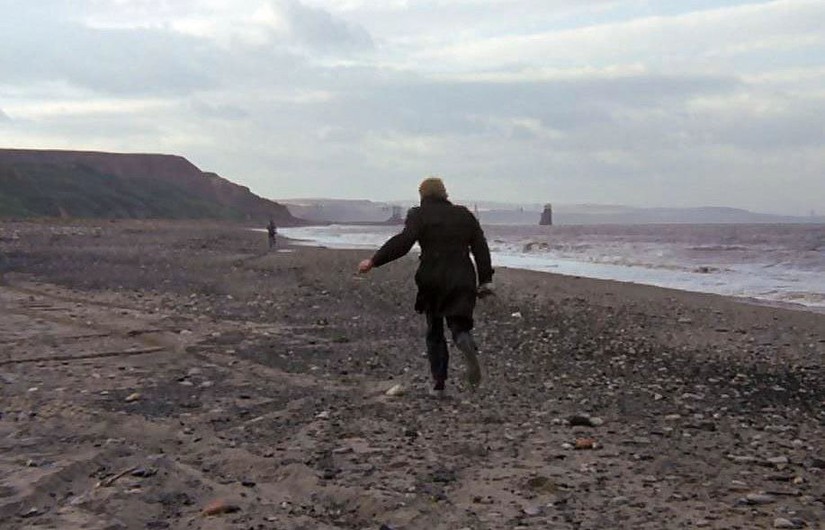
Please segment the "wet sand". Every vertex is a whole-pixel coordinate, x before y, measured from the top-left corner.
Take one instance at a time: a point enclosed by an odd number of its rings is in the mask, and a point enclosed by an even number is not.
[[[0,464],[0,520],[3,528],[158,528],[399,529],[820,528],[825,524],[825,375],[825,315],[746,304],[717,296],[515,270],[497,270],[498,295],[478,306],[477,331],[486,378],[479,393],[463,388],[461,358],[454,358],[447,400],[429,398],[422,318],[413,312],[413,256],[360,277],[352,272],[365,252],[289,247],[268,253],[266,235],[230,225],[146,222],[10,223],[0,224]],[[232,512],[205,516],[203,509],[217,499]],[[385,391],[400,383],[404,395],[388,396]]]

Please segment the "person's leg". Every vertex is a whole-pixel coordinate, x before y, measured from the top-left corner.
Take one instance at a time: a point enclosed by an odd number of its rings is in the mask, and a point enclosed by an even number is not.
[[[444,318],[427,313],[427,326],[426,343],[431,372],[434,382],[434,390],[443,390],[448,372],[449,356],[447,343],[444,336]]]
[[[468,317],[458,316],[447,317],[447,323],[452,333],[453,340],[456,346],[463,354],[467,367],[467,380],[471,388],[474,389],[480,384],[482,376],[480,365],[478,359],[478,349],[471,332],[473,325],[473,319]]]

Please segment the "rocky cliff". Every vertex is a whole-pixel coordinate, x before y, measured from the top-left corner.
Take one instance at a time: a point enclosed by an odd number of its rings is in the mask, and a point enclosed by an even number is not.
[[[68,217],[145,218],[213,218],[252,221],[264,224],[270,219],[282,226],[300,223],[283,205],[255,195],[246,187],[238,185],[213,173],[205,173],[183,157],[159,154],[133,154],[73,151],[0,149],[0,217],[62,216]]]

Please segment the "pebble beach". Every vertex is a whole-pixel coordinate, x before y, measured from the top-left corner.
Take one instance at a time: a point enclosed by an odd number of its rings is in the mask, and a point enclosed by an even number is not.
[[[3,528],[120,529],[539,529],[825,528],[825,314],[755,305],[722,296],[505,268],[496,270],[497,295],[478,304],[475,327],[485,378],[477,393],[465,388],[460,355],[453,358],[446,399],[430,398],[422,316],[413,313],[415,256],[408,257],[362,276],[355,274],[356,264],[370,252],[293,246],[285,239],[269,252],[265,235],[233,224],[145,221],[4,223],[0,225],[0,524]]]

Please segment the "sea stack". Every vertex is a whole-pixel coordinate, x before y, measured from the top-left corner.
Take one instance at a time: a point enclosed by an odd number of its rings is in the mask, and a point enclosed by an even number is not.
[[[391,217],[387,221],[388,224],[404,224],[404,219],[403,214],[404,212],[402,206],[392,205],[392,213]]]
[[[553,224],[552,209],[552,205],[548,202],[544,207],[539,224],[543,226],[550,226]]]

